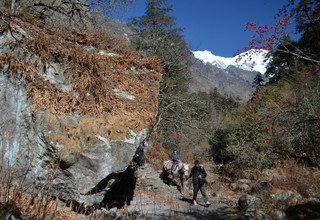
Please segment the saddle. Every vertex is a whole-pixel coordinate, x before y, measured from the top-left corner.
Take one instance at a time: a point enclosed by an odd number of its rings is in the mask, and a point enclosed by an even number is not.
[[[172,165],[172,161],[168,160],[166,161],[164,161],[164,169],[168,171],[171,169]]]
[[[164,169],[168,172],[169,172],[173,173],[179,166],[180,163],[181,165],[181,161],[179,161],[173,168],[173,164],[172,160],[166,160],[168,161],[164,161]]]

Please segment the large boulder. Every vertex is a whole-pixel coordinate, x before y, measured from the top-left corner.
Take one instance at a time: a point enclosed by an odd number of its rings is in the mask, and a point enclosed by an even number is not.
[[[300,194],[289,190],[290,191],[281,191],[274,194],[271,194],[271,198],[273,203],[275,207],[282,208],[284,209],[290,206],[294,206],[300,204],[302,200],[302,196]]]
[[[80,69],[70,69],[61,57],[66,56],[69,63],[75,62],[65,47],[70,46],[69,39],[65,41],[59,36],[54,36],[54,32],[49,34],[41,27],[33,26],[29,23],[18,19],[11,22],[11,30],[5,30],[0,33],[0,132],[1,163],[4,169],[14,169],[17,174],[15,183],[21,183],[24,188],[32,190],[36,189],[41,193],[47,193],[51,196],[60,198],[63,202],[72,201],[77,204],[90,205],[98,205],[106,200],[106,195],[116,185],[123,180],[130,169],[134,169],[133,160],[137,146],[147,134],[146,128],[153,123],[157,106],[159,75],[156,71],[145,69],[143,61],[127,60],[133,57],[119,57],[101,58],[97,48],[89,52],[74,44],[76,54],[75,58],[88,57],[96,59],[100,66],[109,65],[110,69],[98,70],[93,68],[98,79],[95,84],[88,84],[92,77],[81,78]],[[46,55],[38,54],[29,48],[30,45],[41,45],[33,35],[40,32],[44,40],[57,40],[57,47],[61,47],[61,53],[66,52],[64,56],[57,51],[45,51]],[[138,66],[135,78],[126,73],[126,69],[131,66],[121,66],[123,62]],[[111,69],[116,64],[118,65],[116,70]],[[116,91],[123,91],[120,95]],[[91,68],[86,66],[86,70]]]
[[[244,195],[239,198],[238,205],[240,209],[241,210],[247,212],[254,212],[260,209],[261,209],[262,205],[262,200],[258,197],[247,194],[245,195]]]
[[[6,148],[3,158],[18,172],[26,172],[25,186],[35,183],[42,187],[41,183],[46,184],[50,183],[51,190],[53,194],[64,200],[74,200],[80,203],[87,203],[91,205],[101,202],[105,192],[111,188],[114,178],[105,183],[105,188],[98,193],[96,198],[92,198],[92,195],[86,195],[102,181],[112,174],[124,172],[131,163],[139,142],[146,136],[146,130],[143,130],[133,136],[133,141],[123,140],[114,140],[103,137],[97,134],[94,140],[88,140],[78,149],[72,145],[74,140],[72,138],[67,142],[62,132],[61,123],[71,123],[77,126],[83,120],[84,116],[57,117],[58,125],[52,126],[47,120],[47,111],[38,111],[34,116],[31,112],[31,104],[26,91],[23,85],[18,88],[5,76],[1,73],[0,78],[0,100],[1,104],[0,111],[1,116],[0,120],[2,136],[1,141],[1,146]],[[56,130],[48,130],[48,126],[53,128]],[[10,146],[4,146],[6,142]]]
[[[233,190],[237,190],[247,192],[249,192],[250,188],[251,180],[245,179],[241,179],[237,181],[238,182],[232,183],[230,184],[230,188]]]

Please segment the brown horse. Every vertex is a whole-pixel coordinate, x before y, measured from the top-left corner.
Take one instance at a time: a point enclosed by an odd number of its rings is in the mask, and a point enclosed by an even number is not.
[[[166,162],[165,160],[163,166],[162,179],[171,179],[171,183],[177,185],[178,188],[181,193],[183,194],[184,187],[184,183],[187,178],[188,178],[189,172],[189,164],[183,163],[179,161],[172,173],[172,164],[173,164],[172,160],[167,160]],[[172,178],[169,177],[172,176]],[[176,180],[178,179],[179,181]]]

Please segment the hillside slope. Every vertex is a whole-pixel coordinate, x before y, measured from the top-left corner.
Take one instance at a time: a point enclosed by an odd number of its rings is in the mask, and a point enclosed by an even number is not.
[[[29,17],[19,18],[1,14],[0,21],[0,124],[1,137],[0,142],[1,148],[1,170],[9,169],[16,173],[22,173],[15,179],[25,187],[35,184],[40,190],[44,187],[52,197],[58,197],[62,202],[72,201],[76,204],[94,205],[98,206],[105,202],[105,195],[109,191],[130,172],[130,167],[136,148],[154,121],[157,107],[159,83],[161,78],[159,60],[153,57],[142,58],[139,54],[120,41],[94,29],[81,32],[70,29],[62,29],[48,28]]]

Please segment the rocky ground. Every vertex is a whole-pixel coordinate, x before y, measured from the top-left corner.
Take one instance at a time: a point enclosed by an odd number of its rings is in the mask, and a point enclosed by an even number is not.
[[[177,219],[234,219],[237,215],[237,210],[230,208],[226,204],[214,201],[211,201],[212,205],[206,208],[199,193],[198,201],[199,205],[195,206],[192,203],[192,195],[190,185],[183,195],[180,193],[176,186],[170,186],[164,183],[159,177],[161,172],[156,170],[150,165],[146,164],[144,168],[140,168],[137,173],[137,183],[133,199],[127,209],[131,213],[136,217],[144,218],[149,217],[153,219],[168,219],[172,218]]]
[[[145,166],[138,168],[135,173],[135,188],[131,195],[127,200],[129,204],[117,208],[108,203],[109,209],[101,207],[92,212],[78,212],[62,202],[57,203],[58,208],[56,210],[54,203],[49,202],[47,211],[44,219],[88,219],[92,220],[115,219],[127,220],[136,219],[222,219],[254,219],[258,220],[285,219],[320,219],[320,204],[317,191],[314,197],[307,197],[292,188],[288,189],[282,188],[276,185],[276,180],[280,178],[275,169],[267,171],[273,175],[272,179],[259,180],[241,179],[232,181],[226,177],[222,177],[218,173],[214,171],[214,166],[206,165],[208,176],[207,192],[211,206],[205,207],[199,192],[198,201],[199,205],[195,206],[192,203],[192,188],[188,183],[186,189],[181,193],[176,186],[168,185],[160,179],[161,170],[158,170],[149,164]],[[5,217],[5,219],[28,219],[15,214],[11,210]],[[121,187],[127,188],[133,186],[129,180],[126,184],[121,184]],[[312,175],[317,178],[318,171]],[[121,191],[117,191],[117,195],[121,195]],[[30,207],[26,205],[22,207]],[[18,200],[24,201],[25,199]]]
[[[280,188],[276,183],[278,176],[279,169],[266,170],[270,173],[264,176],[264,180],[260,178],[255,180],[251,179],[240,179],[232,181],[218,174],[213,165],[206,164],[208,185],[207,186],[207,192],[211,206],[205,208],[200,192],[198,196],[198,206],[192,205],[192,186],[188,184],[183,196],[175,186],[168,185],[160,179],[161,170],[154,169],[149,163],[144,168],[139,168],[136,174],[137,180],[132,201],[129,206],[124,208],[124,212],[131,218],[138,219],[261,219],[320,219],[320,205],[319,201],[316,197],[310,198],[302,195],[296,190],[282,183]],[[312,175],[317,179],[317,171]]]

